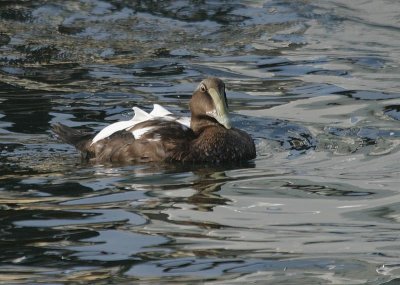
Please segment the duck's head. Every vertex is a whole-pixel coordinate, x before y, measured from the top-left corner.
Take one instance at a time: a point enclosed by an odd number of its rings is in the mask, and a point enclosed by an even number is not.
[[[219,124],[228,129],[232,128],[229,116],[224,83],[220,78],[211,77],[203,80],[194,91],[192,98],[189,104],[191,112],[191,127],[195,132],[205,126]]]

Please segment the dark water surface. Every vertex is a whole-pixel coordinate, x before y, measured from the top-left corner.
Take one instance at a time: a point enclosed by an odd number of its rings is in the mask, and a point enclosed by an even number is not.
[[[400,6],[397,0],[263,1],[103,1],[87,0],[73,1],[0,1],[0,284],[392,284],[400,284]],[[234,125],[249,132],[256,140],[258,155],[254,161],[232,168],[168,165],[88,165],[81,162],[76,150],[53,137],[49,125],[58,122],[88,130],[98,130],[110,123],[131,117],[133,105],[149,110],[153,103],[159,103],[176,113],[187,115],[191,93],[200,80],[209,75],[221,77],[226,83]]]

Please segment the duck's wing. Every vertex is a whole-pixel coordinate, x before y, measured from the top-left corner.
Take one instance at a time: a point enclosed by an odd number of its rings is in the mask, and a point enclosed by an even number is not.
[[[119,131],[126,130],[130,129],[143,122],[155,119],[157,119],[160,121],[175,121],[189,128],[190,124],[190,118],[186,117],[176,117],[170,112],[159,104],[154,104],[153,109],[150,113],[148,113],[137,107],[133,107],[135,114],[131,120],[127,121],[122,121],[114,123],[102,129],[93,139],[91,145],[101,140],[106,138]],[[136,128],[132,133],[135,138],[136,139],[144,133],[148,131],[148,129],[141,129]]]
[[[102,129],[92,140],[92,145],[99,141],[108,137],[117,132],[131,127],[136,124],[132,121],[121,121],[112,124]]]
[[[191,141],[195,140],[195,135],[191,129],[176,121],[163,120],[159,119],[154,119],[140,123],[125,131],[130,132],[135,138],[135,144],[132,144],[132,148],[136,150],[140,148],[142,153],[141,158],[143,161],[145,157],[149,161],[179,161],[181,156],[186,155],[189,150]]]
[[[111,124],[101,130],[92,140],[92,144],[93,144],[105,138],[106,138],[119,131],[130,128],[141,122],[142,122],[150,119],[154,117],[141,109],[137,107],[133,107],[134,112],[134,116],[131,120],[127,121],[122,121]]]
[[[171,121],[158,119],[153,119],[138,123],[132,127],[114,133],[107,139],[101,140],[90,146],[88,152],[93,161],[100,162],[143,162],[149,162],[172,161],[179,160],[179,156],[175,155],[178,151],[179,155],[187,154],[190,146],[190,142],[194,139],[194,134],[192,130],[175,121]]]

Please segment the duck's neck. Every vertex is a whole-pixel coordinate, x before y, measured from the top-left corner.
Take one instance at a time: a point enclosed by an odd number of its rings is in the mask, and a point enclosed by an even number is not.
[[[206,116],[202,117],[195,116],[195,117],[192,116],[190,124],[190,127],[196,135],[198,135],[207,127],[221,125],[214,119]]]
[[[201,93],[195,92],[192,97],[189,103],[189,107],[191,112],[191,118],[190,127],[197,136],[207,127],[211,126],[220,125],[213,117],[207,115],[207,111],[213,111],[212,101],[210,103],[211,97],[205,96]]]

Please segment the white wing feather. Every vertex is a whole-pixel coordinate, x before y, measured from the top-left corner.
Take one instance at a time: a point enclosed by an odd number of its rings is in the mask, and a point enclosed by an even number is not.
[[[134,116],[131,120],[127,121],[122,121],[114,123],[104,128],[92,139],[92,143],[90,144],[93,144],[101,140],[110,136],[114,133],[122,130],[127,129],[132,127],[138,123],[151,119],[152,117],[151,115],[137,107],[133,107],[134,112],[135,112]]]
[[[132,120],[130,121],[122,121],[114,123],[104,128],[92,139],[92,143],[90,144],[93,144],[101,140],[110,136],[114,133],[131,127],[137,123],[138,122],[133,122]]]
[[[159,104],[155,104],[153,105],[153,109],[150,113],[151,116],[156,117],[164,117],[170,115],[172,115],[173,114],[166,109],[160,105]]]
[[[133,118],[128,121],[122,121],[111,124],[102,129],[92,140],[92,144],[97,142],[110,136],[116,132],[127,129],[131,128],[137,124],[155,118],[163,118],[167,120],[175,120],[179,123],[186,127],[190,128],[190,117],[182,117],[177,119],[172,116],[173,114],[159,104],[153,104],[153,110],[149,113],[148,113],[137,107],[133,107],[132,109],[135,113]],[[136,139],[140,138],[144,134],[152,128],[147,127],[139,130],[136,130],[132,133]]]
[[[189,117],[180,117],[180,118],[176,120],[179,123],[188,128],[190,128],[190,124],[191,118]]]
[[[140,139],[142,135],[143,135],[153,129],[155,128],[153,127],[146,127],[142,128],[132,131],[132,135],[136,138],[134,139]]]
[[[137,107],[133,107],[132,109],[135,113],[134,117],[130,120],[137,122],[137,123],[145,121],[153,118],[154,117],[150,114]]]

